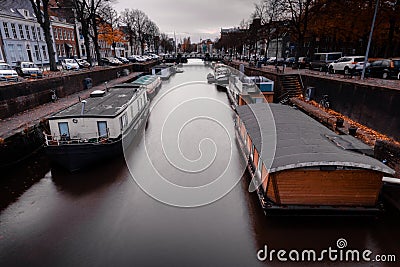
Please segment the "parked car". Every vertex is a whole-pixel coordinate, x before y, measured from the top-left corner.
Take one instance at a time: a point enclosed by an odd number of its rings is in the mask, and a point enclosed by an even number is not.
[[[29,76],[38,78],[42,78],[43,76],[43,72],[32,62],[18,61],[16,64],[16,65],[15,69],[18,74],[19,75],[23,77]]]
[[[123,63],[124,64],[126,64],[130,62],[127,58],[123,57],[114,57]]]
[[[104,57],[106,58],[101,58],[100,61],[103,65],[110,66],[117,66],[122,65],[122,61],[121,63],[118,59],[111,57]]]
[[[305,68],[309,68],[310,60],[308,57],[299,57],[297,63],[296,61],[293,65],[294,68],[304,69]]]
[[[18,75],[16,71],[8,64],[3,62],[4,63],[0,63],[0,81],[18,81]]]
[[[393,78],[400,79],[400,58],[395,58],[397,59],[387,59],[377,60],[371,63],[368,69],[370,76],[375,77],[380,77],[384,79],[391,78]]]
[[[310,70],[317,69],[320,71],[327,71],[327,70],[329,63],[333,62],[336,60],[337,60],[342,57],[342,53],[340,52],[330,52],[328,53],[315,53],[314,56],[311,61],[309,67]]]
[[[365,58],[364,56],[345,56],[347,57],[342,57],[337,60],[328,64],[328,71],[331,73],[343,72],[348,75],[350,71],[355,71],[355,65],[359,62],[364,62]]]
[[[293,65],[295,61],[295,57],[289,57],[287,58],[286,58],[284,62],[286,65],[287,66],[289,67]]]
[[[136,55],[131,55],[128,59],[132,62],[145,62],[146,60],[141,57],[142,56]]]
[[[276,57],[270,57],[267,61],[266,59],[266,64],[271,65],[275,64],[276,62]]]
[[[62,61],[61,59],[61,64],[63,69],[66,70],[79,70],[79,66],[77,62],[73,59],[63,59]]]
[[[89,68],[91,67],[90,63],[83,59],[75,59],[75,61],[76,61],[80,68]]]

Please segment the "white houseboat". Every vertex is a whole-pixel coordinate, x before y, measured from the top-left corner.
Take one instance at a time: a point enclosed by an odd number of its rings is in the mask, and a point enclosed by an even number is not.
[[[155,75],[145,75],[132,82],[132,84],[135,84],[139,86],[143,86],[146,88],[147,92],[147,96],[151,99],[157,94],[157,92],[161,86],[162,82],[160,77]]]
[[[146,124],[149,114],[149,102],[145,87],[139,87],[129,83],[111,87],[107,92],[99,90],[94,91],[89,98],[55,114],[49,119],[50,135],[46,135],[46,140],[45,149],[51,160],[66,168],[70,171],[76,171],[83,168],[89,167],[94,163],[120,155],[123,151],[123,145],[129,145],[136,136],[140,135]]]
[[[216,64],[214,68],[214,77],[217,88],[225,90],[229,83],[229,78],[231,74],[231,72],[228,66],[221,64]]]
[[[173,66],[165,64],[161,64],[163,65],[158,65],[153,67],[152,70],[152,75],[155,75],[159,77],[163,80],[168,80],[173,73],[175,72],[175,68]]]

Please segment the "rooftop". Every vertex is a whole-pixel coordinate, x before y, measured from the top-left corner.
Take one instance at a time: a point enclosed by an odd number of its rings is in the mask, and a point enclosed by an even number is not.
[[[371,157],[361,154],[364,150],[368,150],[368,146],[361,144],[356,138],[349,136],[342,136],[335,133],[300,111],[286,105],[261,103],[237,107],[237,111],[239,116],[244,123],[247,130],[257,150],[261,152],[261,157],[266,166],[271,166],[268,171],[271,173],[289,169],[309,167],[332,166],[343,168],[354,168],[369,169],[393,175],[394,171],[379,161]]]
[[[135,97],[139,91],[136,87],[130,86],[127,83],[126,86],[122,85],[117,85],[109,89],[109,91],[104,96],[100,97],[93,97],[87,98],[85,106],[84,115],[81,115],[82,103],[77,103],[59,112],[54,114],[50,119],[55,119],[73,117],[113,117],[119,114],[119,113],[131,99]]]
[[[154,75],[146,75],[144,76],[143,76],[132,82],[132,84],[145,85],[151,84],[153,82],[158,79],[159,79],[159,77]]]

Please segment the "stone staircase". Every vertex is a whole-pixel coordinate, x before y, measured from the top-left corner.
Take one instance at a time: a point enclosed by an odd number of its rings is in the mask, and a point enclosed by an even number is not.
[[[301,95],[303,90],[302,85],[299,74],[290,74],[288,75],[282,75],[280,78],[281,88],[281,92],[280,103],[285,104],[289,101],[289,99],[293,97],[297,97]]]

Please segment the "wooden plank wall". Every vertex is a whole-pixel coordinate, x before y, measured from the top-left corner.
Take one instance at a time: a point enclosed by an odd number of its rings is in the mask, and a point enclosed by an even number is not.
[[[288,170],[273,174],[276,181],[276,186],[275,191],[277,190],[279,195],[280,203],[276,204],[324,205],[350,205],[373,206],[376,204],[382,184],[382,174],[378,172],[370,170],[340,170],[332,171],[310,170]],[[270,190],[271,186],[269,186],[268,194],[269,198],[273,193],[277,193]]]

